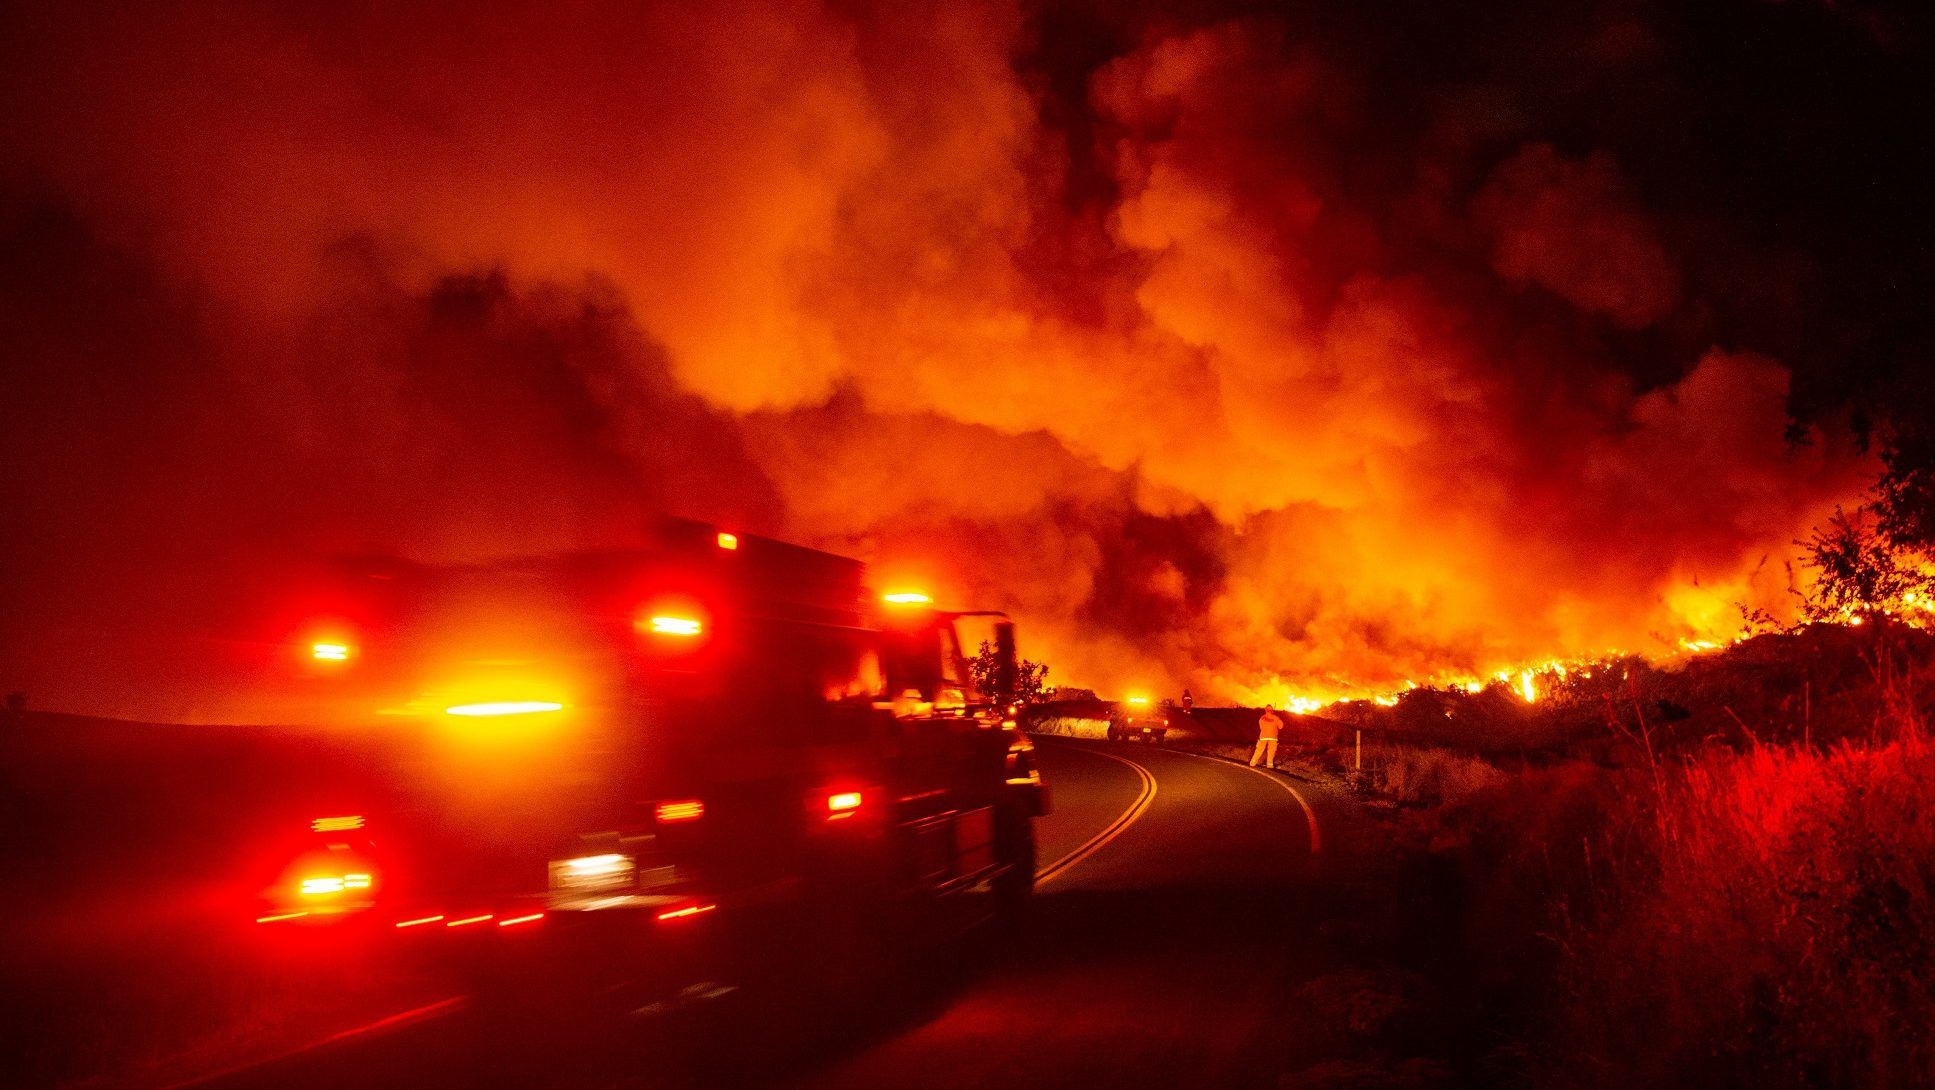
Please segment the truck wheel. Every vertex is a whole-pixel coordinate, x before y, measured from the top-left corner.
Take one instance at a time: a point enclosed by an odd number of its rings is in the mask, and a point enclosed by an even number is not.
[[[992,882],[993,915],[997,927],[1005,931],[1017,931],[1024,925],[1032,902],[1038,857],[1034,825],[1024,808],[1016,803],[999,807],[996,812],[996,851],[1005,868]]]

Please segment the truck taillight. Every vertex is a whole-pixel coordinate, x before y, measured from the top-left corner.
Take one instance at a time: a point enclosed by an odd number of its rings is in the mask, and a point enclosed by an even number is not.
[[[863,794],[857,791],[844,791],[827,795],[826,804],[828,812],[828,820],[837,820],[850,817],[859,810],[863,802]]]
[[[727,532],[718,532],[716,539],[718,547],[724,550],[737,550],[739,543],[737,535]]]
[[[694,799],[660,801],[655,805],[654,812],[657,822],[661,824],[675,824],[696,821],[704,816],[705,808],[702,800]]]
[[[352,651],[351,647],[345,643],[331,642],[318,642],[312,644],[310,648],[310,655],[312,659],[326,662],[344,662],[350,658]]]

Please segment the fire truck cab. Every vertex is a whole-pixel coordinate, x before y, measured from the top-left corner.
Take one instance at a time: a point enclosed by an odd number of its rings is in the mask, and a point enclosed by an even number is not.
[[[1034,886],[1035,818],[1047,811],[1047,791],[1012,717],[1014,629],[1003,615],[942,611],[919,595],[872,595],[858,561],[680,520],[662,525],[650,547],[451,568],[359,561],[327,633],[306,646],[341,708],[360,709],[400,755],[309,821],[306,845],[265,885],[256,922],[283,929],[352,928],[471,964],[514,958],[577,973],[588,988],[661,991],[728,976],[765,956],[762,936],[879,951],[887,937],[973,919],[1018,920]],[[987,626],[998,649],[997,692],[978,691],[961,648],[966,625]]]

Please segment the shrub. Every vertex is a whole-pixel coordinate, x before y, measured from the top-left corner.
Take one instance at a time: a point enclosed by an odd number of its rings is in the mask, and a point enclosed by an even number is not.
[[[1460,800],[1504,780],[1506,774],[1483,759],[1436,747],[1386,746],[1375,750],[1367,767],[1378,790],[1400,802],[1431,805]]]

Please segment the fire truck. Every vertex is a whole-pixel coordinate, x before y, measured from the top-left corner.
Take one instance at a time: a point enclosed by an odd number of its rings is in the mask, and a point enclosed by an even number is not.
[[[780,948],[824,950],[847,970],[894,947],[890,938],[989,921],[1010,926],[1024,915],[1036,871],[1035,821],[1049,805],[1029,740],[1013,724],[1014,627],[1003,614],[941,610],[919,592],[873,593],[860,562],[690,521],[666,521],[645,547],[443,568],[367,558],[350,564],[326,614],[292,642],[318,694],[372,738],[369,774],[304,800],[264,876],[254,923],[288,943],[349,931],[394,953],[485,975],[544,965],[588,992],[624,991],[633,1003],[754,970]],[[997,651],[996,692],[977,690],[963,648],[984,631]]]

